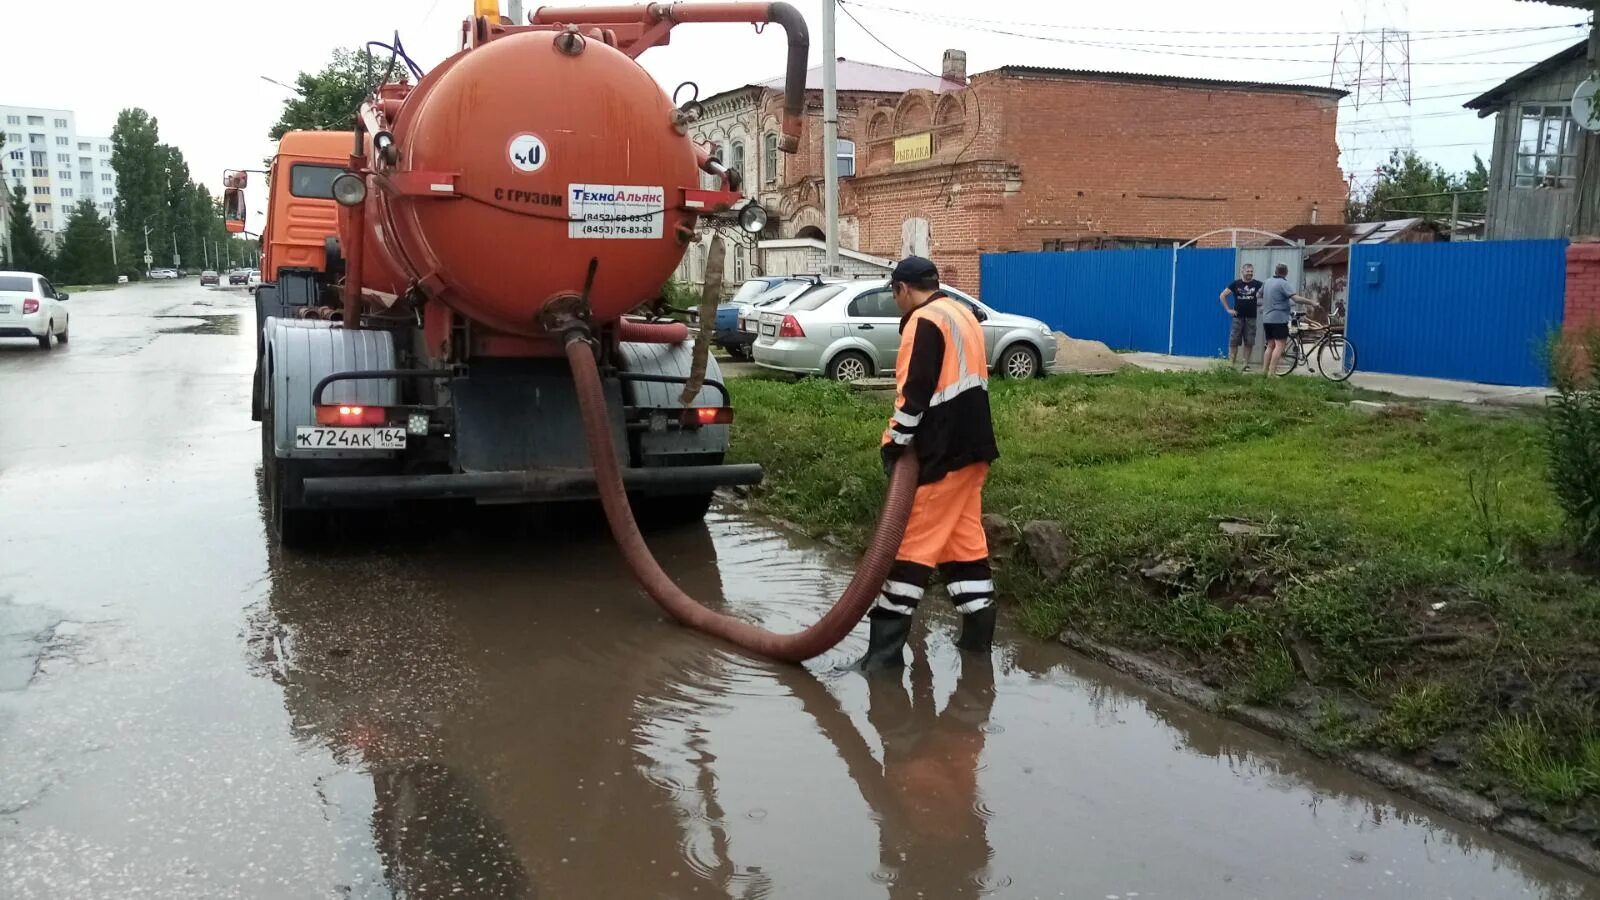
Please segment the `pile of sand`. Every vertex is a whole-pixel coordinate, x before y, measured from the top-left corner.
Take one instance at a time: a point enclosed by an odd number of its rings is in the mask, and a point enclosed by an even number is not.
[[[1057,354],[1053,371],[1086,374],[1101,374],[1114,372],[1130,364],[1127,360],[1112,351],[1103,342],[1075,339],[1058,330],[1054,335],[1057,346]]]

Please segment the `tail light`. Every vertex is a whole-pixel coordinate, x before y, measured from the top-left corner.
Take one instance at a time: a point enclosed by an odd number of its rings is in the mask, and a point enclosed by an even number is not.
[[[806,336],[804,330],[793,315],[785,315],[781,323],[777,336],[781,338],[803,338]]]
[[[37,313],[40,308],[40,300],[35,298],[25,298],[23,301],[22,310],[24,314],[30,314]]]
[[[377,407],[354,405],[320,405],[315,408],[317,425],[332,426],[375,426],[384,425],[387,421],[387,410],[382,407]]]
[[[695,407],[684,409],[681,416],[680,423],[685,428],[697,428],[704,425],[721,424],[731,424],[734,417],[734,409],[730,407]]]

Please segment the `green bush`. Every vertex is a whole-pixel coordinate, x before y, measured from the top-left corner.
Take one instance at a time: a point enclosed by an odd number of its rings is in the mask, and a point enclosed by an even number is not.
[[[1546,441],[1551,485],[1572,536],[1584,554],[1600,559],[1600,330],[1590,329],[1577,339],[1559,340],[1553,343],[1551,374],[1557,394],[1550,402],[1547,419]]]

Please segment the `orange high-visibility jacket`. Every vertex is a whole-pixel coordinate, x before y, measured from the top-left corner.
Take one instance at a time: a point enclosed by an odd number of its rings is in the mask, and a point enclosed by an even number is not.
[[[897,391],[895,410],[881,441],[884,460],[887,467],[907,445],[914,446],[920,465],[919,484],[929,484],[966,465],[998,459],[988,399],[988,368],[983,333],[970,308],[940,291],[929,300],[905,316],[901,323],[901,349],[896,373]]]

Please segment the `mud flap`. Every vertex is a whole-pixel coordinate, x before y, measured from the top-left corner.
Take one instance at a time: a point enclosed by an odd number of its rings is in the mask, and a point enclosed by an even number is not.
[[[730,427],[726,425],[708,425],[695,430],[672,430],[661,432],[643,432],[639,434],[640,465],[651,466],[720,463],[730,444]],[[620,343],[619,366],[625,372],[688,378],[693,362],[692,342],[678,344]],[[624,382],[625,395],[629,405],[646,408],[681,409],[680,395],[683,383]],[[691,405],[715,407],[723,403],[723,395],[713,387],[703,386]],[[722,374],[717,360],[712,356],[707,359],[705,376],[708,381],[722,381]]]
[[[296,427],[316,424],[311,395],[317,383],[327,375],[349,371],[396,368],[392,336],[386,331],[345,329],[325,321],[268,317],[262,329],[266,383],[270,388],[264,401],[273,407],[273,449],[277,457],[299,459],[381,459],[395,456],[395,451],[306,450],[294,448]],[[393,379],[334,382],[324,391],[324,402],[370,406],[391,406],[397,402],[397,388]]]

